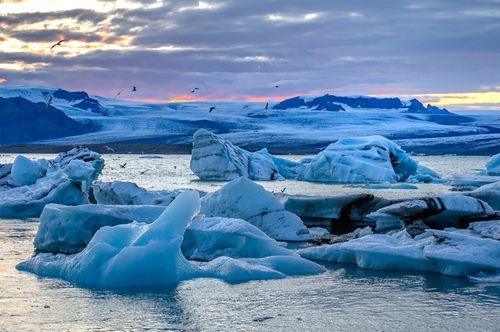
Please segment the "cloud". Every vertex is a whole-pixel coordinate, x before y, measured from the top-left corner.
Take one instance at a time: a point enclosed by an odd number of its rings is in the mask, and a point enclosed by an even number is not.
[[[193,86],[203,86],[198,97],[207,99],[278,98],[289,95],[319,93],[417,95],[471,91],[491,91],[485,87],[500,86],[500,45],[494,41],[500,37],[499,13],[496,2],[455,0],[434,2],[386,1],[315,2],[267,0],[242,1],[232,0],[210,1],[122,1],[120,7],[113,1],[87,1],[84,9],[66,7],[59,1],[54,11],[29,11],[0,15],[0,63],[22,62],[33,67],[28,72],[0,69],[0,76],[14,83],[47,85],[78,89],[88,89],[91,93],[112,96],[124,85],[141,85],[141,98],[161,100],[185,95]],[[60,35],[71,41],[51,53],[46,50]],[[275,82],[281,82],[279,91],[271,89]]]

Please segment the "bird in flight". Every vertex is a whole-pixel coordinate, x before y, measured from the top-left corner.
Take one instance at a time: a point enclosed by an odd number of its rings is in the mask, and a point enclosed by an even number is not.
[[[122,95],[120,94],[124,91],[123,90],[119,91],[116,95],[115,98],[119,96],[120,95]]]
[[[284,193],[286,191],[286,187],[285,187],[281,189],[281,193]]]
[[[49,95],[49,97],[47,101],[45,110],[47,110],[49,107],[52,101],[53,97],[52,95]]]
[[[241,108],[246,109],[250,106],[249,105],[245,105]]]
[[[132,89],[133,92],[137,91],[137,90],[136,86],[133,86]]]
[[[126,162],[122,164],[120,164],[118,165],[122,168],[125,168],[127,164]]]
[[[63,45],[61,44],[67,40],[64,39],[59,40],[57,43],[56,43],[51,46],[50,51],[51,51],[57,46]]]
[[[265,109],[268,109],[269,105],[268,101],[265,106]]]
[[[275,85],[275,88],[278,88],[279,86],[280,85]]]
[[[105,147],[107,151],[114,152],[116,151],[112,148],[106,145],[107,146],[103,146]]]
[[[192,92],[190,93],[195,93],[197,89],[198,91],[199,89],[200,88],[196,87],[190,91]]]
[[[211,106],[209,109],[209,113],[210,113],[214,110],[215,110],[216,107],[215,106]]]
[[[139,174],[143,175],[150,170],[148,169],[145,170],[139,172],[141,173]]]

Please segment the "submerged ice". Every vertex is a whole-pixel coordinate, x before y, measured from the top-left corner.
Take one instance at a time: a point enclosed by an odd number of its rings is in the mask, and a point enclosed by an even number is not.
[[[324,267],[293,254],[283,255],[275,255],[259,258],[243,258],[237,259],[225,256],[219,257],[205,264],[195,263],[186,259],[181,250],[185,230],[191,220],[198,212],[200,205],[199,194],[190,190],[180,194],[153,223],[133,223],[101,228],[96,232],[85,249],[79,253],[72,255],[41,253],[18,265],[18,269],[32,272],[45,277],[56,277],[80,284],[116,288],[124,287],[131,288],[142,288],[172,286],[183,280],[200,277],[218,278],[230,282],[240,282],[249,280],[281,278],[291,275],[316,274],[324,271]]]

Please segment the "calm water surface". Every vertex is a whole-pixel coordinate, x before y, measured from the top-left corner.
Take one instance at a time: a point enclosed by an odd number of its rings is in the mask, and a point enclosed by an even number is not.
[[[131,293],[78,288],[67,282],[51,279],[43,279],[31,274],[17,271],[14,265],[32,255],[32,242],[38,226],[38,221],[0,220],[0,330],[12,331],[117,330],[198,330],[218,331],[222,330],[323,331],[365,330],[372,331],[444,330],[467,331],[500,331],[500,286],[493,284],[474,284],[463,278],[446,277],[438,274],[363,270],[355,267],[337,264],[328,266],[328,271],[320,275],[267,281],[257,281],[233,285],[210,279],[201,279],[184,282],[173,289],[154,292]],[[189,156],[172,155],[161,159],[146,159],[131,155],[105,156],[107,166],[102,177],[103,181],[119,180],[133,181],[144,187],[157,189],[192,188],[213,191],[223,184],[216,182],[199,182],[189,171]],[[455,173],[474,173],[483,167],[488,157],[450,157],[417,157],[426,165],[445,175]],[[285,186],[288,193],[333,194],[368,191],[339,185],[312,184],[293,181],[263,183],[268,190],[279,190]],[[449,188],[445,185],[419,185],[419,190],[371,190],[376,194],[391,197],[446,192]],[[0,162],[11,162],[14,155],[1,155]],[[151,169],[145,175],[139,175],[140,170]]]

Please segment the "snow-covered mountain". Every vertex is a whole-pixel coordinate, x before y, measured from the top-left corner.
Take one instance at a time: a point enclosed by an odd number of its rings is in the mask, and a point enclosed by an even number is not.
[[[296,152],[305,153],[315,153],[330,143],[342,137],[379,134],[394,140],[407,150],[422,153],[491,154],[500,150],[500,112],[482,112],[480,116],[470,115],[464,116],[430,105],[425,106],[416,99],[406,101],[396,98],[348,97],[328,95],[317,97],[295,97],[265,108],[266,103],[236,102],[197,102],[154,104],[134,102],[89,95],[85,92],[71,92],[60,89],[1,85],[0,98],[21,97],[32,102],[47,102],[52,95],[51,105],[85,126],[86,132],[71,133],[61,132],[56,129],[51,130],[56,135],[41,138],[37,137],[24,141],[39,145],[109,145],[121,152],[143,150],[147,146],[148,151],[165,152],[167,147],[175,146],[188,151],[192,140],[192,135],[197,129],[204,128],[214,132],[247,149],[267,147],[274,153]],[[23,121],[19,120],[14,124],[4,118],[0,123],[0,131],[6,126],[19,126],[19,132],[25,131]],[[25,121],[34,121],[28,115]],[[214,111],[208,111],[214,105]]]

